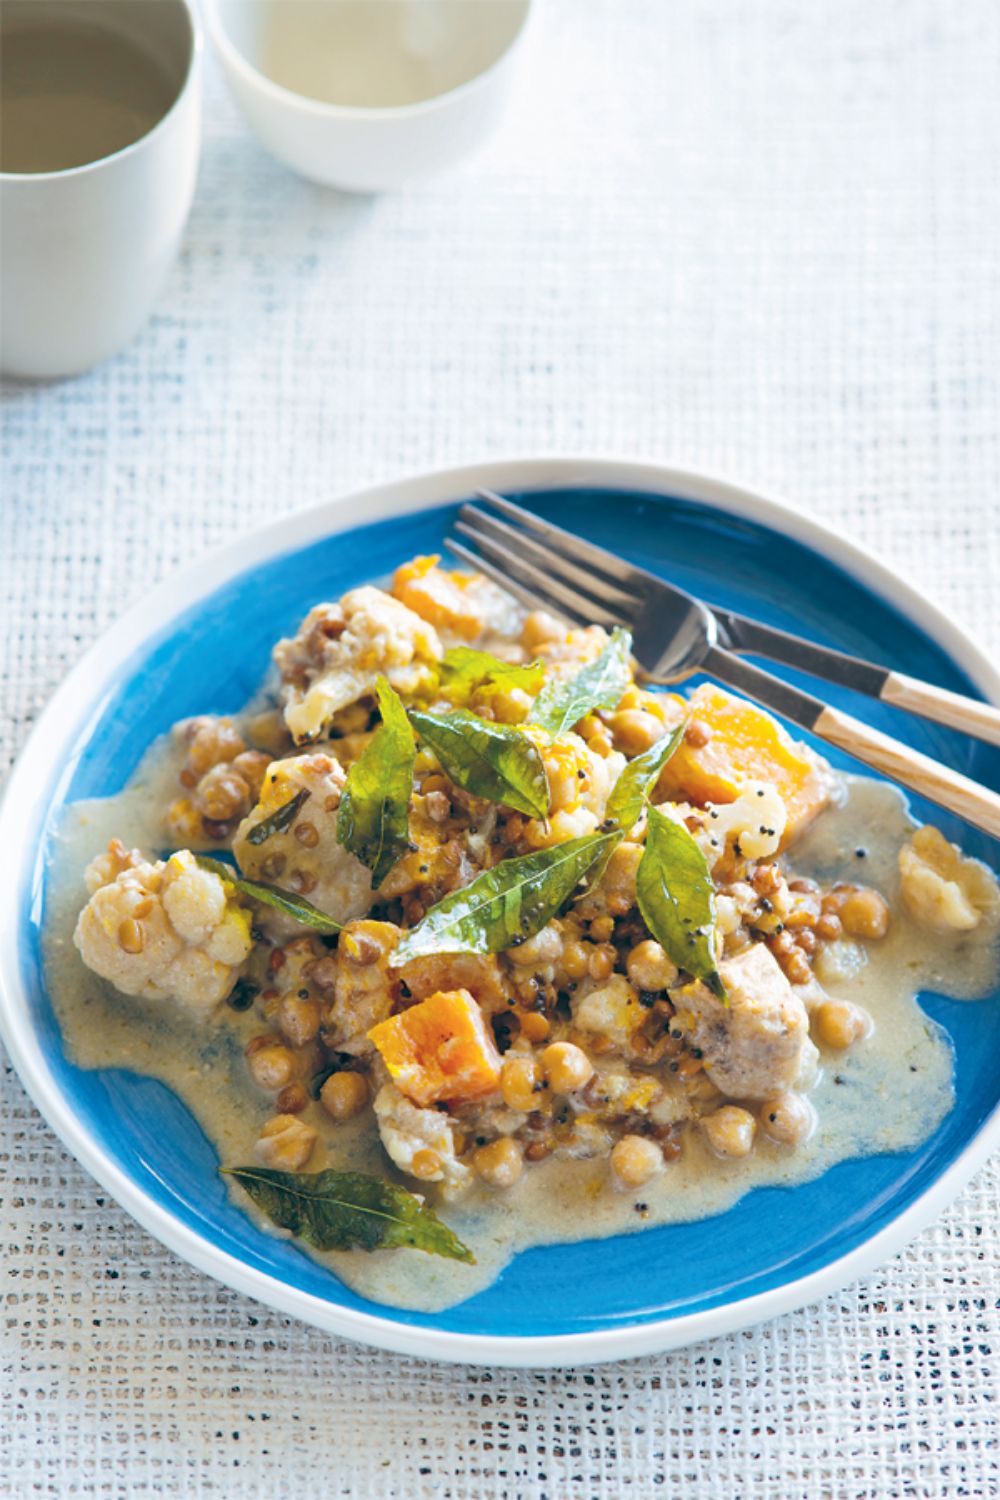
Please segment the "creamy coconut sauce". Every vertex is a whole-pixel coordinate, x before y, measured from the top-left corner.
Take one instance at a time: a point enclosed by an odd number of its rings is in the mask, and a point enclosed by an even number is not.
[[[360,1294],[379,1302],[430,1311],[458,1303],[492,1282],[514,1253],[531,1245],[604,1237],[653,1225],[695,1220],[722,1213],[755,1186],[807,1182],[846,1158],[913,1149],[935,1130],[953,1105],[953,1058],[947,1035],[916,1004],[919,989],[970,999],[989,994],[998,976],[997,919],[986,918],[972,934],[949,939],[921,929],[907,916],[898,892],[897,851],[913,825],[896,788],[867,778],[849,778],[845,803],[826,812],[793,850],[794,871],[819,878],[860,880],[881,890],[893,909],[889,935],[863,950],[847,946],[840,974],[820,972],[827,993],[863,1004],[876,1021],[874,1035],[848,1052],[822,1054],[822,1072],[810,1096],[818,1114],[810,1141],[791,1150],[759,1136],[752,1154],[741,1161],[715,1158],[696,1129],[687,1132],[682,1158],[640,1189],[617,1193],[610,1188],[607,1162],[552,1157],[530,1168],[506,1194],[481,1189],[439,1211],[478,1258],[472,1266],[408,1250],[309,1253]],[[222,1166],[253,1163],[253,1146],[274,1105],[251,1082],[243,1059],[243,1046],[260,1028],[260,1017],[221,1007],[216,1021],[196,1022],[169,1003],[126,998],[85,968],[71,940],[75,921],[86,898],[82,869],[113,835],[154,854],[163,846],[160,814],[176,789],[177,754],[155,746],[128,789],[111,799],[79,803],[66,810],[51,849],[44,951],[48,986],[71,1058],[83,1068],[118,1067],[160,1079],[183,1099],[217,1149]],[[333,1167],[388,1174],[372,1113],[335,1127],[317,1103],[303,1115],[320,1133],[309,1171]],[[270,1233],[282,1233],[257,1215],[239,1189],[231,1189],[240,1203]]]

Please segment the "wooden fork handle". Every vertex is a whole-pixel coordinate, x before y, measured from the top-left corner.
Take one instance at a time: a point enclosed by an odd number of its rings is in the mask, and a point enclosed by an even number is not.
[[[814,734],[924,797],[945,807],[969,823],[1000,839],[1000,796],[968,778],[870,726],[835,708],[826,706],[811,726]],[[913,684],[924,690],[925,684]]]
[[[995,745],[1000,745],[1000,707],[961,695],[900,673],[889,672],[879,691],[879,698],[887,703],[959,730]]]

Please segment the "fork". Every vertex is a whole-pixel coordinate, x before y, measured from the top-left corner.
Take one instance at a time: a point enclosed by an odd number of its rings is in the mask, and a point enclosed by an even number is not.
[[[450,536],[446,543],[450,551],[497,582],[529,607],[550,609],[575,625],[623,626],[632,632],[632,650],[644,680],[656,685],[671,684],[702,671],[1000,840],[1000,796],[958,772],[741,658],[737,653],[746,651],[772,658],[1000,745],[1000,712],[996,708],[813,643],[728,611],[713,609],[682,590],[489,491],[476,493],[487,509],[467,504],[461,507],[454,529],[476,549]]]

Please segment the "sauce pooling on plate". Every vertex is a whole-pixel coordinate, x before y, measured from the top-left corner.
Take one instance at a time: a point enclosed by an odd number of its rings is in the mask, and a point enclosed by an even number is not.
[[[954,1101],[948,1036],[919,1009],[920,989],[971,1000],[996,984],[998,905],[995,880],[929,829],[916,832],[899,791],[869,778],[839,779],[760,711],[707,685],[687,699],[646,693],[632,683],[626,641],[518,614],[486,585],[420,559],[398,571],[392,593],[362,588],[310,612],[297,636],[277,645],[281,712],[192,721],[150,750],[132,785],[117,796],[68,808],[52,847],[45,938],[46,979],[70,1054],[83,1067],[119,1067],[161,1079],[187,1103],[226,1166],[276,1174],[299,1195],[324,1171],[364,1175],[365,1189],[337,1177],[338,1193],[409,1190],[447,1229],[421,1225],[393,1248],[324,1248],[366,1244],[354,1223],[291,1219],[287,1200],[230,1190],[265,1228],[294,1229],[302,1248],[371,1300],[432,1311],[485,1287],[519,1248],[719,1215],[755,1186],[806,1182],[846,1158],[915,1148],[939,1126]],[[234,882],[189,854],[159,862],[158,850],[211,848],[234,853],[243,878]]]

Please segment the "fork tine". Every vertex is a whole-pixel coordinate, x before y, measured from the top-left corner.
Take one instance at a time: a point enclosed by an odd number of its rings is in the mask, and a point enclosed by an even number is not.
[[[541,518],[488,489],[478,488],[477,495],[507,517],[544,539],[556,554],[592,569],[610,583],[628,586],[633,585],[644,576],[644,570],[634,567],[615,555]]]
[[[584,626],[594,622],[578,607],[572,607],[558,600],[544,588],[526,585],[487,558],[465,546],[452,537],[447,537],[444,544],[454,555],[489,577],[501,587],[511,593],[530,609],[544,608],[552,610],[575,625]]]
[[[458,532],[474,541],[481,553],[504,572],[540,595],[545,594],[563,614],[571,611],[585,623],[595,622],[611,626],[622,623],[620,618],[601,604],[581,597],[577,590],[530,560],[513,554],[506,545],[470,527],[459,519],[454,526]]]
[[[553,552],[529,534],[510,525],[486,512],[465,504],[460,511],[460,518],[476,531],[492,537],[514,555],[523,554],[544,568],[548,577],[554,575],[573,585],[577,594],[597,607],[604,603],[623,625],[631,622],[640,603],[635,595],[617,585],[608,582],[569,558]]]

